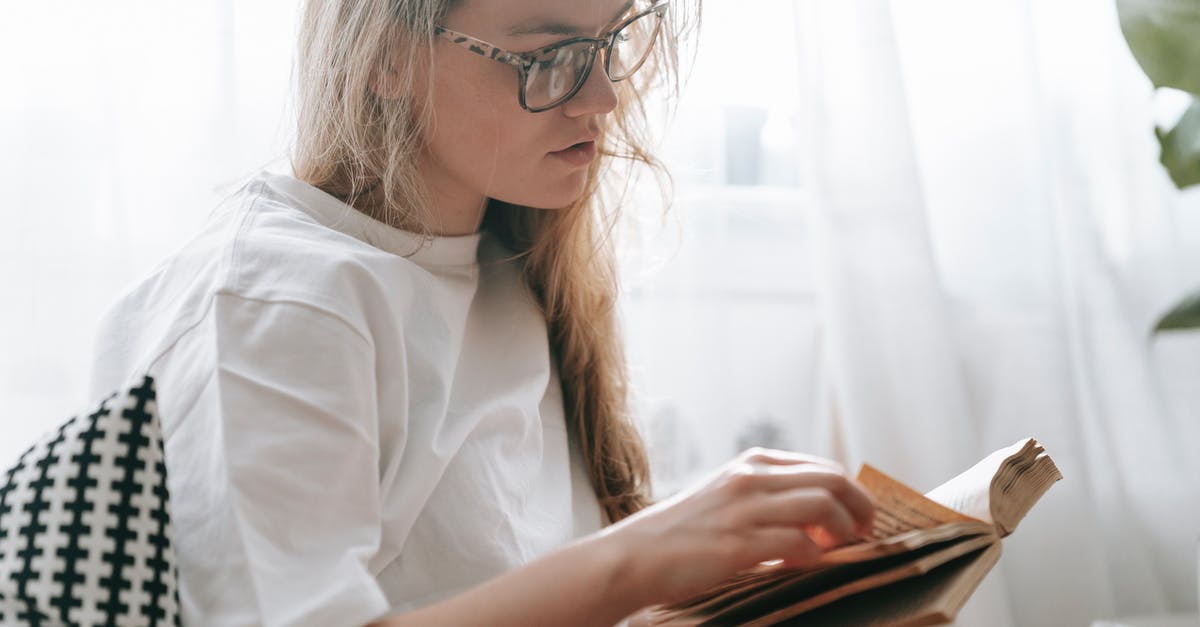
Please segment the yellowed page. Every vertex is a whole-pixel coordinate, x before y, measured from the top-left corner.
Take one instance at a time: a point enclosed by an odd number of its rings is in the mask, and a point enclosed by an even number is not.
[[[857,579],[812,597],[795,602],[791,602],[786,606],[748,622],[740,623],[744,627],[766,627],[789,618],[795,617],[848,596],[928,573],[942,565],[990,546],[998,540],[995,536],[982,536],[951,545],[943,549],[881,572]],[[719,616],[714,618],[714,622],[721,623]]]
[[[868,464],[863,464],[857,479],[872,496],[876,504],[876,513],[872,535],[873,539],[884,539],[918,529],[926,529],[952,522],[967,521],[984,522],[939,504]]]
[[[830,567],[871,561],[888,556],[912,553],[914,562],[917,550],[929,546],[948,543],[953,540],[984,536],[990,541],[994,536],[994,529],[977,521],[947,523],[930,529],[916,530],[864,545],[856,545],[827,554],[835,557],[823,560],[820,564],[805,568],[776,568],[741,574],[684,603],[666,609],[685,615],[703,616],[722,611],[726,608],[757,598],[773,594],[773,590],[788,588],[795,590],[798,583],[816,574],[827,573]],[[879,569],[886,570],[890,567],[880,565]]]
[[[866,542],[845,546],[825,553],[817,563],[805,569],[784,568],[779,563],[765,563],[737,575],[690,600],[673,606],[655,616],[666,624],[679,624],[683,617],[765,592],[799,576],[833,565],[865,561],[910,550],[933,543],[960,537],[992,533],[992,526],[942,506],[872,466],[864,464],[856,479],[870,493],[876,504],[876,515],[870,539]]]
[[[998,561],[1001,550],[1001,543],[995,543],[980,552],[960,558],[937,568],[927,574],[898,582],[843,599],[805,614],[795,622],[806,627],[912,627],[947,624],[953,621],[970,596]]]
[[[1028,448],[1037,444],[1031,437],[1017,442],[1010,446],[995,451],[967,470],[927,493],[928,498],[943,505],[972,517],[989,523],[993,522],[990,501],[991,486],[999,468],[1006,460],[1020,455]]]
[[[893,554],[907,552],[931,544],[956,538],[990,534],[994,534],[994,528],[990,525],[976,520],[961,520],[942,524],[929,528],[915,529],[889,537],[837,548],[822,555],[817,566],[822,567],[828,565],[858,562]]]
[[[962,553],[996,541],[997,527],[993,524],[987,496],[996,479],[997,471],[1006,461],[1042,451],[1036,440],[1026,439],[993,453],[976,465],[930,493],[929,498],[871,466],[864,464],[857,478],[876,502],[876,516],[871,534],[866,540],[826,552],[817,564],[802,569],[786,568],[777,562],[768,562],[743,572],[691,600],[655,611],[653,624],[676,627],[703,623],[731,612],[752,616],[758,605],[776,619],[814,608],[814,599],[827,604],[847,595],[852,595],[907,577],[927,578],[919,574],[949,559],[958,563]],[[977,567],[955,579],[965,583],[941,590],[944,599],[965,599],[994,562],[998,548],[987,550],[989,560],[978,560]],[[868,570],[847,581],[838,567],[860,563]],[[928,620],[936,614],[929,608],[918,621]],[[912,558],[899,557],[912,551]]]

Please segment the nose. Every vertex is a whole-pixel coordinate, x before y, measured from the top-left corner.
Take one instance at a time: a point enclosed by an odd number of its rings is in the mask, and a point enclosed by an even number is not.
[[[587,80],[576,95],[562,105],[563,112],[566,116],[574,118],[587,115],[606,114],[612,111],[618,103],[615,85],[608,77],[603,66],[605,59],[602,54],[598,54]]]

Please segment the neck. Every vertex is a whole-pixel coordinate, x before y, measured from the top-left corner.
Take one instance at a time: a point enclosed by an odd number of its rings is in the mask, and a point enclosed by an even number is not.
[[[430,200],[436,209],[432,215],[432,223],[428,225],[430,234],[441,236],[457,236],[473,234],[480,230],[489,200],[486,196],[466,192],[463,188],[444,185],[438,185],[431,181],[430,190]],[[384,208],[384,196],[379,186],[375,186],[349,202],[354,208],[363,213],[396,228],[413,231],[414,224],[397,224],[394,217]]]
[[[426,153],[418,164],[418,168],[425,182],[434,209],[430,228],[438,235],[451,236],[472,234],[480,230],[489,199],[483,194],[473,190],[449,172],[447,168],[441,166],[433,155]]]
[[[473,234],[480,230],[488,203],[488,198],[479,194],[473,194],[459,189],[449,193],[431,185],[431,198],[436,208],[433,218],[432,230],[436,235],[455,236]]]

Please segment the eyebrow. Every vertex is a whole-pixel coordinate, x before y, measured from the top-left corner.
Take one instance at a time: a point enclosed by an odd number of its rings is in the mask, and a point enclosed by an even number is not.
[[[557,22],[528,22],[523,24],[518,24],[507,31],[507,35],[515,37],[538,34],[551,34],[565,36],[574,36],[583,34],[586,30],[578,26]],[[635,0],[628,0],[622,8],[613,17],[607,24],[611,26],[627,13],[634,6]]]

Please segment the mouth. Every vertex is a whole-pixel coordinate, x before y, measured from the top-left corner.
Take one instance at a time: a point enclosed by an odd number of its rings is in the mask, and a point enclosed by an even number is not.
[[[596,146],[594,141],[587,141],[577,143],[565,149],[548,153],[550,156],[564,161],[571,165],[580,166],[588,164],[595,158],[597,151]]]

